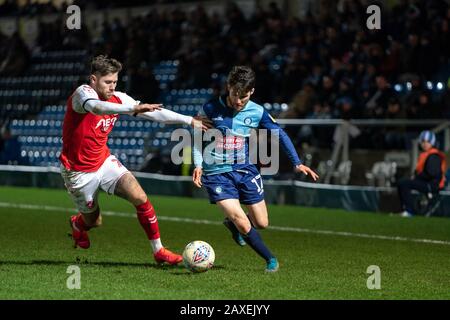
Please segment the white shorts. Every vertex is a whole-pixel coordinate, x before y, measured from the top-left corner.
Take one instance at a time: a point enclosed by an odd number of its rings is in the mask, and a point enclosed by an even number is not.
[[[92,213],[98,209],[98,193],[100,188],[109,194],[113,194],[118,181],[125,173],[129,172],[127,168],[120,163],[114,155],[110,155],[96,172],[80,172],[66,169],[64,166],[61,166],[61,173],[68,191],[79,211],[83,213]]]

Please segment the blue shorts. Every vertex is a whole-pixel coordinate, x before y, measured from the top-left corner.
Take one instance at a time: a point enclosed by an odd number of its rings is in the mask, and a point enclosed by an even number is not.
[[[209,175],[202,175],[202,183],[208,193],[210,202],[214,204],[218,201],[228,199],[238,199],[242,204],[246,204],[248,205],[258,203],[264,199],[264,192],[262,179],[260,174],[256,167],[250,166],[243,169],[219,174]]]

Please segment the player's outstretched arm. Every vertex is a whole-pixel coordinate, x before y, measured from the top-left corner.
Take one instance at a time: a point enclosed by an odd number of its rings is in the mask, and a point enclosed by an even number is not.
[[[212,128],[213,126],[213,124],[211,120],[205,116],[203,116],[197,115],[199,116],[194,116],[192,121],[191,126],[195,129],[200,129],[203,131],[207,131],[207,130]]]
[[[298,166],[302,163],[292,142],[288,135],[285,132],[279,125],[272,116],[270,116],[268,112],[264,111],[261,119],[258,125],[262,128],[271,130],[272,134],[277,137],[282,148],[289,158],[289,159],[294,166]]]
[[[197,117],[199,116],[193,117],[184,115],[165,109],[161,109],[154,112],[148,112],[140,113],[138,116],[148,120],[155,121],[167,124],[181,124],[190,125],[191,127],[200,129],[204,131],[212,127],[211,121],[203,117]]]
[[[309,174],[313,180],[316,181],[317,181],[319,177],[317,173],[316,173],[311,169],[309,167],[302,164],[295,166],[295,172],[303,173],[304,174],[308,176]]]
[[[284,130],[280,127],[276,121],[264,110],[262,117],[260,121],[260,127],[268,129],[273,130],[272,132],[278,136],[280,143],[284,151],[288,156],[291,162],[293,163],[295,172],[299,172],[312,177],[315,182],[319,177],[314,171],[307,166],[303,165],[291,140]]]
[[[156,110],[161,110],[162,104],[141,104],[133,105],[113,103],[94,99],[89,99],[84,102],[83,106],[84,110],[92,113],[98,115],[121,114],[136,114],[155,111]]]
[[[194,127],[194,141],[192,150],[193,156],[193,160],[195,168],[193,172],[193,183],[199,188],[203,187],[202,186],[201,180],[202,172],[203,157],[202,152],[202,131],[196,130]]]
[[[193,182],[196,187],[201,188],[202,186],[201,178],[202,174],[202,168],[200,167],[196,167],[193,172]]]

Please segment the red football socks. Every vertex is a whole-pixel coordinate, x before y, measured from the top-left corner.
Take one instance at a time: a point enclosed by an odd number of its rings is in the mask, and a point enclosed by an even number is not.
[[[144,204],[136,206],[138,219],[147,236],[149,240],[155,240],[160,238],[159,228],[157,219],[155,211],[152,205],[148,199]]]
[[[78,230],[82,232],[83,231],[87,231],[91,229],[91,227],[87,226],[85,222],[82,214],[80,213],[79,213],[75,221],[75,226]]]

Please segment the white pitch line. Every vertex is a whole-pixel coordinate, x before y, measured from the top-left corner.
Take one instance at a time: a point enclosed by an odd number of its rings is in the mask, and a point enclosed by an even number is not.
[[[320,234],[337,236],[352,237],[386,240],[433,244],[446,245],[450,245],[450,241],[427,239],[410,238],[397,236],[391,236],[368,234],[339,231],[325,230],[318,230],[302,228],[275,226],[269,226],[268,230],[274,230],[278,231],[303,233]],[[54,211],[61,211],[65,212],[75,210],[72,208],[41,205],[20,204],[4,202],[0,202],[0,207],[31,210]],[[221,222],[201,219],[196,219],[176,217],[158,215],[158,220],[190,223],[197,224],[217,225],[221,225]],[[113,216],[135,218],[136,215],[131,213],[111,211],[102,211],[102,214],[106,216]]]

